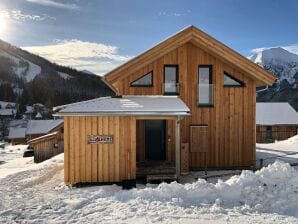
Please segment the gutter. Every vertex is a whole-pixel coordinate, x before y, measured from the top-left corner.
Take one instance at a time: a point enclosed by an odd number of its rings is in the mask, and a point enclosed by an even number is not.
[[[190,112],[186,111],[176,112],[120,112],[117,111],[113,112],[59,112],[53,115],[54,116],[189,116],[191,115]]]

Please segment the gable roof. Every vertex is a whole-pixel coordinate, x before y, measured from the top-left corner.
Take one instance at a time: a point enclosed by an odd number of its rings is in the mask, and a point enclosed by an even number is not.
[[[44,134],[48,133],[57,127],[63,124],[63,119],[59,119],[55,120],[30,120],[28,123],[27,127],[26,134],[30,135],[35,134]]]
[[[115,83],[117,81],[126,77],[135,71],[150,63],[180,46],[188,42],[190,42],[202,49],[215,56],[221,58],[225,62],[229,64],[233,64],[237,68],[245,73],[249,74],[252,79],[256,80],[257,86],[266,85],[271,85],[276,81],[276,77],[264,69],[225,45],[204,32],[200,30],[194,26],[190,26],[172,36],[148,50],[132,59],[109,72],[104,76],[107,81],[111,84]]]
[[[24,138],[25,138],[26,134],[26,128],[15,127],[11,127],[9,130],[8,140],[9,139]]]
[[[263,102],[261,103],[256,103],[256,124],[265,125],[286,125],[293,124],[298,125],[298,114],[295,110],[289,103],[285,102]]]
[[[113,116],[117,115],[122,116],[126,115],[147,116],[165,115],[166,116],[190,115],[190,110],[180,98],[176,96],[160,96],[133,96],[111,97],[103,97],[90,100],[67,105],[54,108],[54,111],[57,111],[57,116],[80,115],[109,115]]]

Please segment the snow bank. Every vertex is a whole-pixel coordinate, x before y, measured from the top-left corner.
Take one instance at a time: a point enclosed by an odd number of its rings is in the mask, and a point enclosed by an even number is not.
[[[256,155],[257,159],[264,159],[264,165],[267,165],[273,163],[277,160],[292,164],[297,164],[298,162],[298,135],[297,135],[285,140],[281,141],[277,141],[273,143],[260,144],[256,144],[256,151],[257,149]]]
[[[42,163],[37,164],[33,162],[33,157],[29,157],[23,158],[23,154],[24,152],[28,147],[28,145],[8,145],[2,151],[0,148],[0,162],[2,159],[5,163],[1,165],[0,166],[0,181],[1,183],[1,179],[5,178],[10,175],[17,175],[18,173],[31,172],[35,170],[39,171],[43,169],[45,170],[46,169],[51,168],[55,169],[55,167],[59,165],[62,166],[63,164],[63,153],[62,155],[60,154]]]
[[[190,208],[194,206],[204,206],[208,205],[212,206],[216,205],[224,208],[241,207],[251,211],[266,212],[273,212],[291,215],[298,216],[298,172],[287,164],[280,162],[275,163],[255,173],[251,171],[243,171],[241,175],[232,177],[225,182],[219,181],[215,184],[209,183],[200,178],[196,183],[182,185],[176,182],[169,184],[163,183],[155,188],[135,189],[128,191],[120,191],[114,194],[115,199],[125,202],[132,200],[143,200],[152,202],[156,201],[164,203],[172,203],[185,208]],[[103,196],[108,196],[107,192],[103,192]]]
[[[298,223],[298,171],[287,164],[282,162],[277,162],[257,172],[244,171],[239,175],[234,176],[226,181],[219,181],[214,184],[201,179],[191,184],[181,184],[174,182],[169,184],[165,183],[158,185],[138,185],[138,188],[130,190],[123,190],[118,186],[114,185],[83,187],[78,188],[65,186],[63,182],[63,153],[39,164],[29,163],[24,165],[23,170],[0,180],[0,222],[19,222],[42,223],[46,220],[50,220],[55,223],[189,223],[275,223]]]

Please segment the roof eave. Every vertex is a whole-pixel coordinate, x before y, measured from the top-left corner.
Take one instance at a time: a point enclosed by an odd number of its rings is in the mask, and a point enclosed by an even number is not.
[[[191,115],[189,111],[181,111],[173,112],[169,111],[161,112],[135,112],[131,111],[125,112],[116,111],[114,112],[59,112],[53,115],[54,116],[63,116],[61,117],[70,116],[189,116]]]

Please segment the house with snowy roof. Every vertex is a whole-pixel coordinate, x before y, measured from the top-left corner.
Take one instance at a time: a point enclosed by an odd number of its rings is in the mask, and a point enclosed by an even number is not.
[[[56,120],[29,120],[26,127],[12,127],[9,129],[9,133],[8,138],[12,143],[13,145],[18,144],[26,144],[27,142],[28,141],[56,131],[58,131],[63,134],[63,121],[62,119],[58,119]]]
[[[261,102],[256,104],[256,141],[259,143],[264,143],[273,142],[276,140],[284,140],[298,134],[298,114],[295,110],[289,103],[285,102]]]
[[[29,120],[27,125],[26,134],[26,140],[33,140],[31,139],[37,138],[46,134],[57,131],[61,131],[63,134],[63,119],[57,119],[55,120]]]
[[[276,78],[270,73],[212,37],[195,27],[191,26],[179,32],[106,74],[103,79],[116,93],[117,97],[107,97],[61,106],[54,108],[56,115],[64,117],[64,178],[66,183],[117,182],[133,183],[137,177],[179,179],[180,175],[194,169],[238,167],[249,167],[255,165],[256,121],[256,86],[273,85]]]
[[[18,127],[13,127],[9,128],[8,140],[9,139],[10,140],[12,145],[23,144],[27,143],[26,142],[26,128]]]
[[[6,119],[10,120],[14,118],[15,118],[17,110],[17,104],[12,102],[0,101],[0,119]]]

